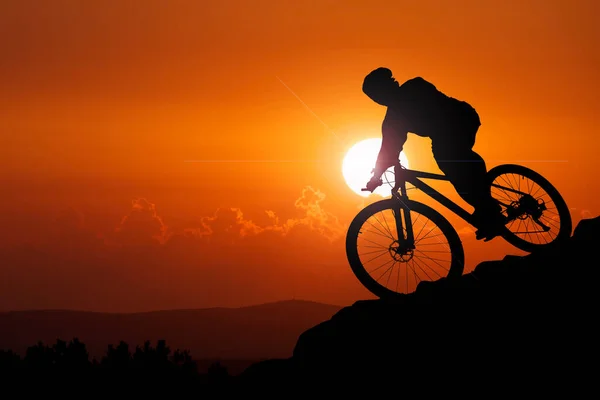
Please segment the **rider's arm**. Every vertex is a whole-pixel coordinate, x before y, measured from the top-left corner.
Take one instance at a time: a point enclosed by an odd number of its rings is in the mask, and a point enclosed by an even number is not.
[[[400,154],[407,139],[408,131],[404,122],[403,121],[402,116],[388,108],[386,115],[382,124],[382,142],[373,173],[373,177],[377,179],[391,166],[398,162]]]

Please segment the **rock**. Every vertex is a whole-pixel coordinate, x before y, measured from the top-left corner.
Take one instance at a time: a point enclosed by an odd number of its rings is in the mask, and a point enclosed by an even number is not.
[[[395,302],[379,300],[360,301],[341,310],[330,319],[319,324],[300,335],[291,358],[278,364],[261,363],[261,368],[250,369],[239,377],[241,383],[264,381],[271,375],[278,381],[300,386],[320,385],[377,384],[383,376],[394,376],[394,387],[413,387],[423,382],[428,388],[445,387],[445,382],[470,382],[464,385],[489,385],[520,388],[525,384],[534,388],[537,376],[544,377],[543,385],[582,385],[581,378],[591,374],[586,359],[595,361],[597,350],[596,306],[598,298],[594,273],[598,266],[596,250],[600,237],[600,216],[578,223],[571,239],[522,257],[508,256],[501,260],[482,262],[470,273],[456,279],[443,279],[433,282],[422,282],[414,292]]]

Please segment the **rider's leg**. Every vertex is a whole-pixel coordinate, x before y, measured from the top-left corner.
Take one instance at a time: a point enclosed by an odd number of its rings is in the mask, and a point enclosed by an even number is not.
[[[453,185],[461,197],[469,204],[474,207],[474,217],[476,227],[484,227],[490,225],[495,225],[498,219],[500,209],[497,203],[492,197],[486,179],[487,168],[484,159],[473,150],[477,128],[459,133],[449,132],[432,139],[432,149],[434,157],[439,167]]]

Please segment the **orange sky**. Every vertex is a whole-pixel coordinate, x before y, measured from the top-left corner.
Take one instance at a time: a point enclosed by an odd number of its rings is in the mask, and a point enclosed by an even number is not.
[[[370,101],[360,90],[364,75],[378,66],[388,66],[399,80],[422,76],[450,95],[471,102],[483,120],[475,148],[492,166],[507,162],[523,163],[544,175],[562,192],[576,220],[600,213],[600,200],[592,193],[598,182],[600,59],[600,29],[595,20],[600,11],[597,1],[350,1],[222,0],[212,5],[195,1],[56,0],[52,2],[7,0],[0,3],[0,179],[3,195],[0,201],[0,309],[61,308],[118,311],[243,305],[295,297],[344,305],[371,296],[354,278],[347,264],[343,246],[347,224],[365,203],[345,183],[340,170],[344,154],[357,140],[378,136],[384,109]],[[482,244],[465,230],[466,273],[480,261],[521,253],[500,239]],[[404,148],[412,167],[437,172],[427,139],[411,136]]]

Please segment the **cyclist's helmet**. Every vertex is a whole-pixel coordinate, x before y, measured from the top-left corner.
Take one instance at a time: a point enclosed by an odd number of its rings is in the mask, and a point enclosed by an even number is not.
[[[385,106],[389,105],[394,91],[399,85],[397,81],[393,77],[392,71],[390,69],[383,67],[379,67],[368,74],[364,79],[362,87],[362,91],[370,98],[377,103]]]

